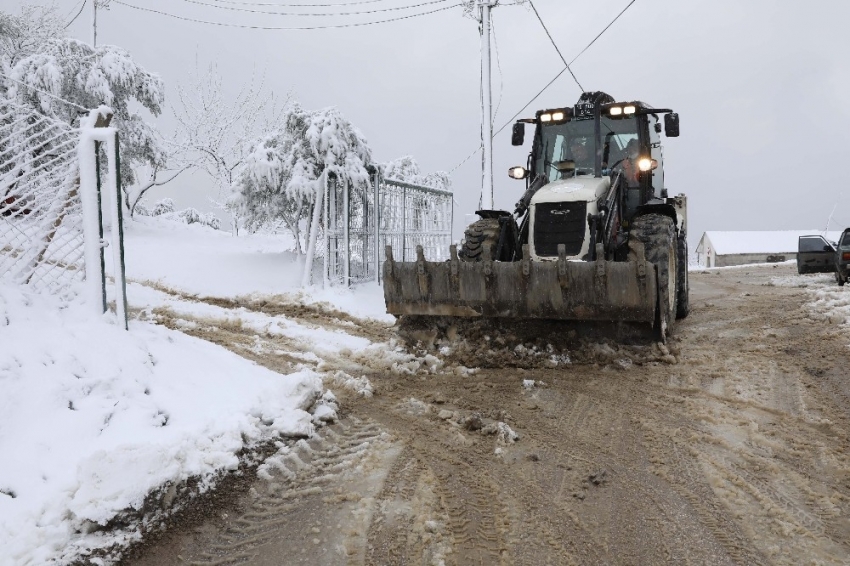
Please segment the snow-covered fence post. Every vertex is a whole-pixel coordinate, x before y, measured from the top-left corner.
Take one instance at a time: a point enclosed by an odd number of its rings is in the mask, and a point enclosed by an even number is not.
[[[345,287],[350,287],[350,269],[351,259],[350,236],[350,218],[351,214],[350,205],[350,195],[351,183],[343,181],[343,233],[343,247],[344,251],[343,272],[343,279]]]
[[[316,243],[318,236],[318,229],[322,208],[323,196],[326,191],[322,189],[321,185],[323,181],[326,189],[327,181],[327,172],[325,171],[320,178],[318,183],[316,183],[315,197],[316,203],[313,216],[304,267],[304,272],[302,280],[302,286],[307,286],[311,284],[312,280],[312,270],[315,253]]]
[[[120,168],[117,130],[109,126],[113,111],[105,106],[91,112],[88,117],[81,121],[81,136],[78,152],[80,164],[80,196],[82,200],[86,285],[90,301],[100,313],[106,311],[103,251],[104,246],[100,186],[100,175],[98,165],[99,143],[105,143],[108,168],[107,187],[112,197],[112,242],[116,291],[116,313],[124,328],[128,329],[123,237],[122,196],[118,172]]]
[[[373,178],[374,198],[373,214],[374,218],[374,235],[375,241],[374,245],[375,273],[375,280],[380,286],[380,264],[380,251],[381,247],[380,242],[380,222],[381,218],[380,207],[380,186],[381,176],[380,169],[376,168]]]
[[[106,311],[106,296],[103,254],[102,225],[100,194],[100,178],[98,164],[98,144],[91,135],[93,128],[107,128],[112,119],[112,112],[102,108],[90,112],[87,118],[81,119],[81,132],[78,150],[80,182],[80,196],[82,204],[84,242],[84,261],[87,293],[91,304],[99,314]]]
[[[324,196],[324,206],[325,232],[325,248],[323,271],[323,287],[326,288],[330,285],[330,275],[329,271],[330,267],[330,206],[329,183],[328,185],[327,175],[324,175],[324,180],[322,189]],[[323,207],[317,203],[317,209]]]

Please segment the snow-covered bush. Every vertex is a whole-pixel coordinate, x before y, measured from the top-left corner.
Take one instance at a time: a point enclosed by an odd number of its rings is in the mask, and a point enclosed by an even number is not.
[[[173,200],[169,198],[158,200],[150,209],[142,202],[137,203],[135,209],[135,214],[139,216],[161,217],[162,218],[187,224],[199,224],[219,230],[221,226],[221,221],[212,213],[205,214],[192,207],[179,211],[175,211]]]
[[[305,110],[295,102],[284,111],[279,129],[251,143],[246,159],[234,184],[234,194],[229,203],[239,209],[248,230],[256,230],[262,226],[282,220],[293,234],[297,253],[301,252],[301,220],[308,217],[318,191],[323,190],[323,180],[326,175],[333,175],[338,183],[349,183],[356,186],[370,183],[367,168],[371,161],[371,151],[363,135],[334,107],[313,111]]]
[[[186,224],[199,224],[210,227],[217,230],[220,229],[221,223],[219,219],[212,213],[206,214],[201,213],[193,207],[188,208],[176,213],[175,217]]]
[[[173,200],[169,198],[166,198],[156,202],[150,212],[150,216],[160,216],[166,214],[173,213],[175,210]]]

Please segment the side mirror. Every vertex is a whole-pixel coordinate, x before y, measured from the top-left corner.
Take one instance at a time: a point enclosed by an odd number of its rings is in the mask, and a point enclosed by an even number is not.
[[[664,123],[665,133],[667,137],[679,137],[679,117],[677,113],[669,113],[664,115]]]
[[[525,179],[528,175],[528,170],[521,166],[517,166],[509,169],[508,176],[514,179]]]
[[[513,146],[522,146],[524,142],[525,130],[525,123],[521,122],[516,122],[513,126],[512,131],[512,135],[511,142]]]

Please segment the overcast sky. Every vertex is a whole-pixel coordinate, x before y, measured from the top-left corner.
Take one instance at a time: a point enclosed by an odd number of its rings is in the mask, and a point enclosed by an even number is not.
[[[619,100],[638,100],[680,112],[682,137],[664,140],[666,182],[671,194],[683,192],[689,196],[689,232],[692,250],[704,230],[791,229],[824,228],[834,205],[838,203],[831,230],[850,226],[850,189],[845,189],[850,125],[850,66],[847,58],[850,53],[850,3],[842,0],[638,0],[572,67],[585,90],[604,90]],[[267,86],[280,97],[291,91],[306,109],[335,105],[365,134],[378,161],[414,154],[425,172],[453,169],[479,145],[479,35],[476,21],[463,17],[459,7],[399,22],[353,28],[298,31],[243,29],[194,23],[113,3],[109,10],[99,10],[98,42],[121,45],[147,70],[159,73],[167,83],[166,104],[174,103],[175,88],[197,67],[216,62],[231,94],[253,78],[265,74]],[[564,67],[536,17],[527,7],[504,5],[493,9],[499,65],[494,64],[494,104],[501,102],[495,124],[502,125]],[[221,6],[295,12],[361,11],[423,3],[429,0],[381,0],[345,7],[296,9],[285,4],[348,4],[353,0],[120,0],[182,17],[234,24],[294,27],[373,21],[452,5],[452,0],[408,10],[344,17],[289,17],[221,10]],[[563,55],[571,60],[627,5],[629,0],[534,0]],[[509,165],[524,164],[530,143],[523,148],[510,147],[509,127],[493,141],[497,207],[511,209],[525,185],[506,176]],[[465,214],[474,212],[480,194],[480,158],[478,154],[453,172],[458,238]],[[179,206],[203,206],[208,182],[196,175],[159,189],[152,199],[172,195]],[[531,117],[536,109],[574,104],[581,91],[567,72],[522,114]],[[91,41],[91,16],[89,6],[68,31],[76,38]],[[165,133],[174,128],[169,109],[155,122]],[[82,0],[56,0],[62,13],[72,13]],[[3,11],[19,11],[18,0],[0,0]]]

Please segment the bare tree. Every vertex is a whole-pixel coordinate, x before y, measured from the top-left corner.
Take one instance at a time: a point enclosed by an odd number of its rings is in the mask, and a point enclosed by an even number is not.
[[[183,149],[187,162],[207,173],[219,189],[218,198],[225,201],[233,185],[236,171],[245,159],[248,143],[267,131],[269,125],[275,124],[280,111],[289,99],[288,95],[279,108],[272,93],[265,91],[264,82],[252,81],[243,87],[231,101],[227,101],[222,91],[223,80],[213,63],[207,69],[203,75],[197,72],[187,87],[177,86],[179,105],[174,111],[179,126],[176,143]]]

